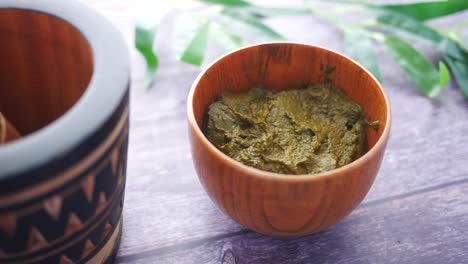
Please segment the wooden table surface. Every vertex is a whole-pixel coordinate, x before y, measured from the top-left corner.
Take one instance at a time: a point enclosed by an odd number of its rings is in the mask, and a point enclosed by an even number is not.
[[[212,203],[199,182],[192,164],[187,134],[186,111],[186,98],[191,84],[200,70],[177,61],[168,39],[172,33],[164,28],[158,37],[156,49],[159,54],[161,66],[153,89],[146,91],[143,86],[144,62],[133,48],[133,29],[138,5],[130,1],[114,0],[91,4],[114,22],[124,34],[131,50],[132,72],[133,79],[131,97],[131,125],[123,235],[116,263],[359,263],[468,263],[468,102],[453,82],[441,95],[440,99],[432,101],[420,95],[416,88],[382,49],[378,49],[384,88],[391,102],[393,117],[391,136],[382,166],[373,187],[363,202],[352,214],[336,225],[316,234],[294,239],[275,238],[255,233],[233,222]],[[339,31],[317,18],[307,16],[276,18],[267,22],[291,40],[321,45],[344,52],[343,38]],[[206,62],[222,53],[211,47]],[[462,20],[464,16],[456,16],[452,21]],[[437,55],[428,51],[432,58],[437,59]]]

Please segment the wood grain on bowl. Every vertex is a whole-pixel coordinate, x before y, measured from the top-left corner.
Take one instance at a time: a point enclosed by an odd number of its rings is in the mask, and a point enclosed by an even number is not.
[[[77,29],[57,17],[35,12],[11,9],[2,9],[0,15],[0,73],[0,82],[2,86],[0,90],[0,111],[13,122],[20,133],[24,135],[34,132],[52,122],[62,115],[74,105],[85,91],[92,75],[93,67],[93,60],[92,53],[87,41],[82,36]]]
[[[261,233],[284,236],[296,236],[316,232],[336,223],[350,213],[362,200],[369,190],[379,169],[387,142],[390,126],[390,114],[388,102],[381,86],[368,72],[351,60],[339,54],[322,48],[300,44],[284,43],[273,43],[250,46],[227,55],[218,60],[201,73],[193,85],[188,98],[189,133],[195,167],[201,182],[206,191],[219,208],[240,224]],[[379,130],[367,129],[369,151],[362,157],[352,163],[338,169],[315,175],[283,175],[261,171],[244,165],[226,156],[206,139],[201,129],[206,110],[216,97],[226,91],[243,92],[257,85],[276,91],[299,88],[306,84],[325,83],[324,70],[328,65],[336,68],[329,76],[334,85],[363,107],[365,115],[371,120],[380,120]]]
[[[17,139],[21,137],[21,136],[17,130],[5,116],[0,112],[0,144],[10,142]]]

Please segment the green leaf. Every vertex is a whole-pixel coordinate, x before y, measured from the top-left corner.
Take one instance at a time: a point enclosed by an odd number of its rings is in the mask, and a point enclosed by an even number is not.
[[[351,30],[345,32],[345,44],[347,52],[351,58],[355,60],[367,69],[381,82],[381,78],[374,48],[371,39],[361,30]]]
[[[201,23],[192,16],[183,13],[175,17],[175,22],[174,43],[174,48],[176,55],[177,60],[181,60],[184,53],[187,48],[194,37],[197,31],[200,27]]]
[[[388,37],[383,42],[395,61],[408,75],[418,86],[421,92],[427,96],[432,97],[437,96],[447,83],[446,76],[446,68],[443,64],[442,73],[438,72],[427,58],[409,44],[396,37]]]
[[[199,1],[211,4],[216,4],[233,7],[243,7],[250,6],[250,3],[247,2],[242,0],[199,0]]]
[[[238,35],[235,34],[230,32],[224,27],[218,23],[214,22],[212,22],[211,27],[211,35],[221,48],[228,52],[242,47],[246,45],[245,41]]]
[[[280,7],[257,6],[252,5],[248,7],[245,9],[257,16],[263,17],[284,16],[310,15],[310,12],[305,8]]]
[[[458,41],[459,46],[466,52],[464,53],[468,53],[468,34],[465,35],[461,34],[461,36]]]
[[[434,93],[429,96],[433,98],[436,97],[437,97],[443,89],[449,82],[451,78],[450,79],[450,74],[449,70],[445,64],[441,61],[439,61],[439,79],[440,81],[439,88],[441,88]]]
[[[441,53],[453,58],[457,60],[463,61],[468,64],[468,55],[463,48],[460,47],[457,43],[450,39],[445,37],[440,42],[435,45],[435,49]]]
[[[206,50],[208,42],[208,38],[210,29],[210,22],[206,22],[198,28],[193,38],[192,38],[182,54],[179,59],[184,62],[195,65],[199,66],[202,64]]]
[[[468,34],[464,34],[464,33],[457,30],[450,29],[448,30],[439,30],[440,33],[446,37],[453,41],[466,53],[468,53]]]
[[[142,54],[146,62],[147,67],[146,68],[147,72],[146,73],[144,84],[145,88],[149,88],[154,81],[154,77],[159,65],[159,61],[157,55],[154,53],[153,48],[154,41],[156,34],[157,26],[149,27],[139,23],[136,25],[135,36],[135,46],[138,51]]]
[[[378,8],[373,8],[373,10],[377,16],[377,22],[382,25],[389,27],[394,30],[403,31],[422,38],[428,41],[434,42],[438,43],[444,38],[436,31],[434,29],[430,28],[419,21],[409,16],[401,14],[397,12],[392,11]]]
[[[468,63],[460,61],[450,57],[446,56],[444,56],[445,61],[447,62],[452,72],[456,79],[459,86],[463,92],[466,98],[468,98]]]
[[[146,72],[144,82],[144,86],[149,89],[154,81],[155,74],[158,68],[159,64],[158,55],[153,51],[154,44],[158,29],[162,20],[168,12],[168,8],[163,5],[159,4],[157,10],[151,12],[151,15],[147,14],[143,14],[136,23],[135,30],[134,44],[139,53],[144,57],[146,64]]]
[[[384,8],[398,12],[412,17],[418,20],[427,20],[436,18],[448,15],[462,11],[468,9],[468,0],[448,0],[446,1],[437,1],[405,4],[385,5]]]
[[[284,40],[285,38],[255,17],[248,14],[245,14],[232,9],[224,9],[221,14],[219,20],[226,26],[237,32],[235,33],[244,33],[249,35],[260,39],[269,41],[274,40]]]
[[[385,10],[379,10],[373,9],[377,11],[377,21],[382,24],[388,26],[388,29],[395,31],[402,31],[425,42],[430,45],[443,55],[460,87],[463,91],[466,97],[468,98],[468,55],[463,48],[458,45],[458,44],[448,37],[444,36],[413,18],[393,11]]]
[[[411,17],[392,11],[381,9],[374,9],[377,13],[377,22],[388,27],[390,29],[394,31],[402,31],[414,37],[416,37],[424,41],[443,54],[461,60],[468,60],[468,57],[464,51],[452,40],[443,36],[438,32],[415,19]]]

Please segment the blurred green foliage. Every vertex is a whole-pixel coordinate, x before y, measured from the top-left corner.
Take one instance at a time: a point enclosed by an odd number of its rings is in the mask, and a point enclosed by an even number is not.
[[[179,60],[191,64],[199,66],[203,63],[209,40],[213,41],[227,52],[246,45],[250,40],[261,41],[279,41],[287,39],[264,23],[264,19],[277,16],[295,16],[314,15],[326,20],[341,29],[345,35],[345,44],[348,55],[365,67],[379,80],[381,80],[377,59],[374,49],[375,44],[383,45],[395,61],[412,80],[423,94],[432,98],[437,97],[450,80],[450,71],[464,94],[468,99],[468,52],[466,48],[466,37],[460,32],[468,24],[464,23],[450,29],[438,29],[427,25],[427,21],[461,12],[468,9],[468,0],[451,0],[389,5],[378,5],[366,1],[340,0],[328,1],[340,3],[342,11],[336,12],[315,9],[310,1],[304,1],[304,6],[300,8],[260,6],[245,0],[179,0],[174,3],[171,10],[176,14],[174,46]],[[135,32],[135,46],[145,59],[147,64],[147,71],[145,85],[151,88],[159,63],[153,48],[160,22],[164,15],[152,16],[152,23],[138,23]],[[443,61],[439,61],[437,69],[411,42],[403,40],[408,37],[432,48],[441,54]],[[360,23],[349,24],[339,18],[348,9],[364,15],[367,19]],[[201,4],[196,9],[187,7],[189,2]]]

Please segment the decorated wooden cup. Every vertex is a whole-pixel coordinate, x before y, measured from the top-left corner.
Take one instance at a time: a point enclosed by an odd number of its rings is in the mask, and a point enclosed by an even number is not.
[[[345,56],[327,49],[303,44],[289,43],[269,43],[247,47],[221,57],[200,74],[192,86],[188,99],[188,118],[190,139],[195,167],[201,182],[208,194],[219,208],[237,222],[260,233],[281,236],[299,236],[319,231],[336,223],[350,213],[362,200],[369,190],[378,172],[385,150],[390,130],[391,114],[388,101],[382,88],[377,80],[361,66]],[[337,67],[328,77],[334,85],[362,106],[365,116],[372,120],[380,120],[380,128],[376,131],[371,128],[367,128],[368,152],[357,160],[343,167],[318,174],[302,175],[289,175],[267,172],[247,166],[227,156],[208,141],[202,130],[204,116],[208,107],[218,96],[227,91],[244,92],[255,86],[262,85],[267,89],[278,91],[302,87],[304,83],[313,84],[325,82],[323,67],[327,65]]]
[[[128,104],[129,68],[127,49],[119,32],[105,19],[90,9],[72,0],[61,1],[47,0],[1,0],[0,5],[0,105],[2,132],[0,146],[0,263],[104,263],[112,260],[119,244],[122,225],[122,210],[125,183],[129,112]]]

